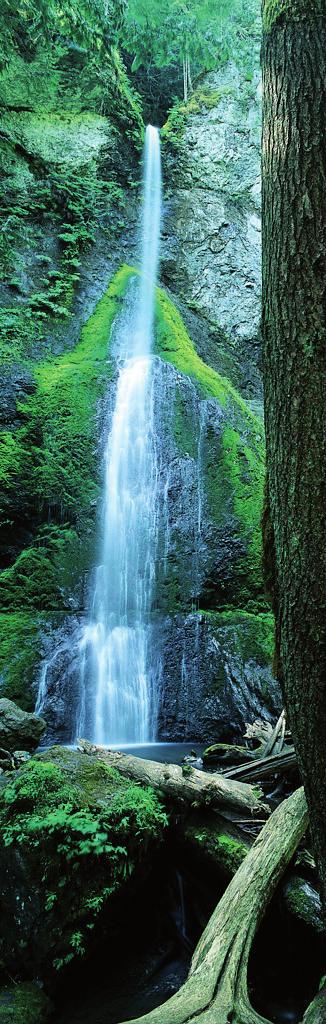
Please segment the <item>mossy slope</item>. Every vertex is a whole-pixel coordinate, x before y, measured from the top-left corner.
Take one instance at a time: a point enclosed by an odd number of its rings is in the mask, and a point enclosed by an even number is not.
[[[43,613],[71,610],[79,601],[78,591],[83,573],[94,557],[95,511],[100,488],[99,459],[96,451],[98,402],[106,390],[111,373],[109,354],[110,331],[130,274],[123,268],[117,274],[82,331],[80,340],[73,350],[39,364],[34,367],[35,391],[23,402],[19,403],[19,413],[22,424],[18,429],[0,434],[0,471],[1,489],[0,512],[4,542],[8,550],[14,550],[18,523],[30,535],[30,542],[0,574],[0,586],[2,615],[0,621],[0,652],[1,692],[30,706],[29,685],[39,646],[38,633]]]
[[[239,568],[240,591],[234,598],[245,605],[263,591],[261,562],[262,558],[261,523],[264,477],[264,442],[262,422],[252,413],[249,407],[229,381],[221,376],[199,357],[177,309],[165,293],[157,289],[157,350],[164,359],[172,363],[178,371],[189,376],[198,389],[199,394],[204,401],[214,399],[218,402],[222,416],[221,436],[219,441],[214,435],[205,437],[204,454],[204,466],[205,488],[212,518],[220,528],[230,529],[230,513],[245,548]],[[182,409],[179,402],[176,411],[176,438],[182,449],[190,453],[194,450],[191,421],[186,409]]]

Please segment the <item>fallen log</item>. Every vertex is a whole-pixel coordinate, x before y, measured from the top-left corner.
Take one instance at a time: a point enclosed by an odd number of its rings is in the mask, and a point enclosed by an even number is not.
[[[297,763],[296,755],[294,747],[288,747],[280,753],[249,761],[239,766],[227,770],[223,772],[223,778],[233,780],[244,780],[248,782],[255,782],[267,777],[277,772],[284,773],[296,767]]]
[[[80,739],[77,743],[78,749],[85,753],[98,758],[127,777],[159,790],[166,796],[183,803],[221,809],[225,808],[244,813],[248,816],[259,816],[264,819],[270,813],[268,806],[261,802],[260,791],[245,783],[229,780],[220,774],[207,774],[188,765],[181,766],[156,762],[109,750],[93,745],[86,740]]]
[[[247,856],[235,875],[214,912],[195,950],[187,980],[177,993],[165,1003],[129,1024],[230,1024],[231,1019],[240,1024],[271,1024],[252,1008],[248,995],[247,978],[248,961],[255,932],[267,905],[308,824],[308,814],[304,792],[301,787],[277,808],[266,823]]]
[[[246,726],[245,739],[258,742],[258,746],[253,748],[231,744],[221,743],[214,744],[204,750],[202,757],[204,765],[214,764],[223,767],[224,763],[232,766],[241,765],[264,758],[273,754],[279,754],[282,750],[285,742],[286,728],[285,712],[283,710],[274,728],[268,722],[257,720]]]

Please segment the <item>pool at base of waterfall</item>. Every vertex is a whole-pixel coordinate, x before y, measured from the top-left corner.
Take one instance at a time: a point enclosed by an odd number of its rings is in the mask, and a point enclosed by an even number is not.
[[[138,744],[114,744],[103,746],[103,749],[118,751],[138,757],[162,763],[173,764],[180,764],[185,757],[195,755],[199,762],[201,761],[204,746],[194,742],[177,742],[173,743],[155,742],[150,743]],[[72,745],[64,745],[76,750],[76,744]],[[201,764],[196,762],[195,767],[201,767]],[[46,747],[40,747],[39,751],[46,749]]]

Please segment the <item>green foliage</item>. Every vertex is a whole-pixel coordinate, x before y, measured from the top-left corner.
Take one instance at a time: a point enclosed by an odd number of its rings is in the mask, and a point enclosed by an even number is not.
[[[3,59],[0,68],[0,104],[3,108],[0,153],[0,168],[5,178],[0,204],[0,263],[2,275],[14,297],[0,314],[5,335],[2,342],[7,360],[13,355],[29,356],[35,342],[47,336],[48,321],[70,318],[83,255],[92,244],[99,229],[109,239],[121,229],[125,185],[134,174],[142,141],[143,124],[139,99],[129,83],[121,58],[116,48],[124,7],[124,0],[85,0],[79,5],[76,0],[43,0],[41,5],[32,0],[25,0],[12,9],[6,0],[0,0],[0,39]],[[18,293],[20,306],[15,310],[14,301]]]
[[[16,702],[23,710],[32,711],[34,707],[34,702],[31,692],[31,685],[35,678],[35,672],[40,656],[40,630],[43,625],[43,616],[32,612],[18,610],[14,612],[1,612],[0,617],[0,695]]]
[[[54,958],[54,966],[58,970],[76,956],[83,956],[87,947],[88,937],[102,908],[110,897],[133,872],[149,843],[158,839],[167,823],[165,811],[152,790],[128,782],[104,763],[61,748],[54,749],[29,761],[6,786],[0,797],[1,842],[6,846],[15,846],[26,857],[33,857],[33,851],[37,852],[35,884],[40,888],[39,898],[43,900],[49,928],[56,934],[63,920],[64,924],[60,956]],[[64,919],[63,907],[66,903],[69,907],[68,922]]]
[[[87,46],[91,45],[97,50],[103,50],[115,41],[120,27],[124,8],[124,0],[95,0],[91,2],[87,0],[70,0],[64,4],[54,0],[24,0],[9,10],[7,0],[1,0],[0,13],[0,26],[3,48],[2,60],[4,67],[10,59],[13,51],[22,54],[31,60],[38,48],[40,38],[50,45],[53,39],[60,40],[63,46],[67,38],[74,38],[76,44]]]
[[[94,467],[93,447],[95,438],[95,421],[97,400],[104,390],[110,373],[109,352],[110,330],[128,279],[128,274],[123,270],[118,272],[105,295],[81,332],[81,337],[74,349],[35,367],[36,392],[18,406],[24,425],[13,432],[3,432],[0,437],[0,478],[2,486],[2,513],[4,521],[8,519],[16,488],[22,489],[26,501],[48,517],[58,514],[61,521],[66,518],[75,524],[83,515],[89,515],[90,504],[98,493],[97,471]]]
[[[170,0],[129,0],[122,35],[122,45],[133,56],[132,71],[136,74],[142,65],[147,71],[147,87],[150,92],[152,80],[155,84],[155,69],[164,68],[166,74],[172,69],[186,61],[190,61],[193,74],[197,75],[205,71],[214,70],[236,54],[239,47],[243,47],[244,36],[252,30],[253,23],[259,14],[259,0],[220,0],[216,3],[211,0],[175,0],[172,6]],[[180,75],[178,86],[179,94],[182,87],[182,76]]]
[[[186,56],[204,63],[213,58],[214,50],[214,29],[216,34],[218,21],[226,7],[225,0],[219,0],[218,5],[211,0],[175,0],[172,8],[169,0],[149,0],[129,0],[123,34],[123,44],[135,54],[132,70],[137,70],[140,65],[150,60],[160,66],[166,67],[173,63],[178,63]]]

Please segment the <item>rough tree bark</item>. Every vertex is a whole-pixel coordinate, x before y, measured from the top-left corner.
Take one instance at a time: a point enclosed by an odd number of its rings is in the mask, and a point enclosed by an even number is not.
[[[325,534],[326,519],[325,470],[326,443],[324,402],[326,387],[326,0],[263,0],[263,159],[263,330],[266,432],[268,481],[265,520],[265,564],[276,615],[277,656],[287,711],[307,798],[314,846],[324,905],[326,909],[326,567]]]

